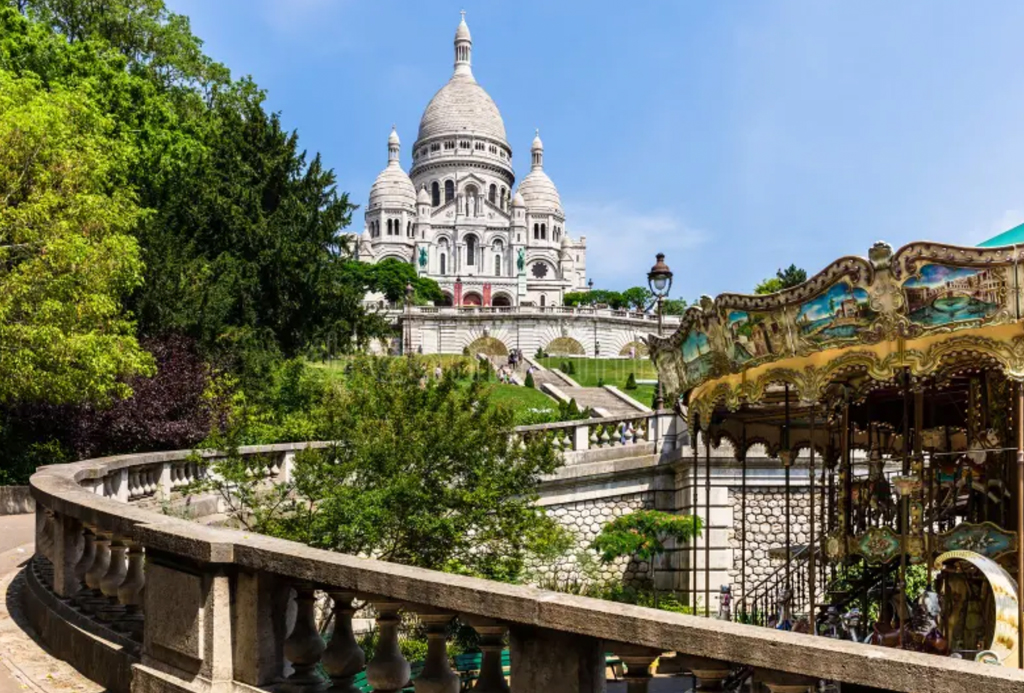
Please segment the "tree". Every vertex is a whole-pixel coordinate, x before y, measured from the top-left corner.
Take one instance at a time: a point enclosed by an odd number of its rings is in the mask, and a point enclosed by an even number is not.
[[[234,516],[252,530],[297,540],[312,546],[430,568],[462,572],[500,579],[514,579],[522,569],[524,555],[535,538],[550,533],[554,521],[535,505],[537,483],[561,464],[549,444],[539,439],[520,442],[514,435],[512,411],[489,402],[489,387],[481,382],[462,387],[449,372],[440,381],[429,377],[422,359],[358,358],[342,384],[329,389],[319,415],[319,435],[334,443],[329,449],[305,451],[296,457],[293,484],[271,490],[263,499],[257,490],[245,497],[247,506]],[[246,483],[244,465],[231,460],[214,465],[222,484]]]
[[[625,390],[634,390],[638,387],[634,373],[630,372],[625,385]]]
[[[662,303],[663,315],[671,315],[678,316],[684,314],[688,306],[686,299],[665,299]]]
[[[636,311],[645,311],[650,304],[654,294],[650,291],[647,287],[630,287],[621,293],[622,299],[628,307]]]
[[[59,88],[47,92],[35,77],[18,78],[0,69],[0,345],[0,403],[26,398],[58,403],[107,402],[132,392],[125,379],[153,372],[152,360],[134,337],[134,325],[123,304],[127,295],[141,283],[143,269],[137,244],[128,232],[143,214],[120,174],[130,146],[114,134],[115,127],[82,91]]]
[[[524,386],[530,388],[534,388],[536,387],[532,372],[528,372],[525,378]]]
[[[801,284],[807,280],[807,276],[806,271],[795,266],[795,264],[791,264],[786,270],[780,269],[776,272],[776,276],[767,278],[758,283],[754,290],[756,294],[771,294]]]
[[[655,559],[666,551],[665,541],[671,539],[683,543],[699,537],[703,524],[698,516],[677,515],[657,510],[639,510],[629,514],[620,516],[604,526],[590,547],[596,551],[603,562],[610,563],[620,558],[632,558],[647,563],[652,574]],[[655,586],[655,608],[657,608],[657,590]]]
[[[443,295],[436,280],[420,276],[412,264],[393,258],[387,258],[375,264],[354,261],[347,262],[344,267],[346,280],[368,292],[382,293],[390,303],[404,303],[407,286],[411,284],[414,289],[414,303],[419,304],[442,301]]]

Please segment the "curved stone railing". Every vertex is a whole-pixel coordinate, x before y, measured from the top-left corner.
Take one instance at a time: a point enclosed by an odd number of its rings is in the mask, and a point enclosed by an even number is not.
[[[52,648],[110,690],[157,691],[239,691],[260,688],[296,692],[323,690],[325,671],[334,691],[353,691],[353,678],[363,675],[377,691],[398,691],[410,681],[412,670],[399,651],[396,628],[401,610],[415,613],[428,630],[429,652],[415,679],[416,692],[461,690],[445,651],[446,626],[456,615],[480,633],[483,655],[476,692],[509,691],[502,668],[503,642],[509,641],[512,692],[588,693],[605,690],[605,653],[616,653],[627,665],[630,692],[648,691],[651,664],[660,657],[659,670],[692,671],[705,691],[753,673],[773,691],[807,690],[820,679],[848,682],[889,690],[939,693],[975,690],[998,693],[1020,690],[1024,673],[985,665],[642,608],[338,554],[251,533],[211,527],[159,512],[152,503],[174,503],[182,485],[204,473],[204,466],[190,463],[187,451],[113,457],[41,468],[30,481],[37,506],[37,551],[28,574],[31,618]],[[375,658],[367,664],[353,636],[351,624],[356,599],[373,604],[379,631]],[[243,448],[242,455],[270,455],[272,474],[289,475],[291,457],[303,444]],[[332,599],[338,620],[328,645],[317,631],[314,606],[317,590]]]

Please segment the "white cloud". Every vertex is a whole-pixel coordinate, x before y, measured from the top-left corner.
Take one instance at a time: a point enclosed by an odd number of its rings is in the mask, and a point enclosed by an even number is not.
[[[567,230],[575,237],[587,236],[587,275],[593,277],[597,287],[613,289],[622,289],[638,285],[646,285],[646,275],[654,263],[656,252],[664,252],[669,265],[683,266],[683,258],[706,238],[705,233],[686,224],[680,216],[668,210],[652,209],[641,211],[623,203],[615,202],[592,203],[582,202],[565,202],[568,218]]]

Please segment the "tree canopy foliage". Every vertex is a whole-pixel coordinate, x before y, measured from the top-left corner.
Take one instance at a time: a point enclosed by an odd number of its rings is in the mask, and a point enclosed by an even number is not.
[[[798,268],[795,264],[791,264],[788,268],[778,270],[775,276],[767,278],[758,283],[754,289],[755,293],[761,295],[774,293],[801,284],[807,280],[807,274],[805,270]]]
[[[513,411],[491,405],[486,384],[477,381],[462,386],[449,370],[440,380],[430,377],[423,359],[366,358],[354,359],[343,381],[327,388],[315,418],[318,438],[333,441],[330,448],[304,451],[297,456],[291,483],[267,487],[252,472],[253,462],[234,455],[214,464],[215,473],[207,483],[222,491],[235,519],[248,529],[300,541],[312,546],[420,566],[504,579],[516,579],[528,550],[551,542],[557,526],[535,504],[537,482],[560,464],[550,444],[540,439],[519,442],[513,435]],[[210,442],[213,447],[230,450],[244,439],[244,421],[238,420]]]
[[[648,288],[638,286],[627,289],[621,292],[610,290],[595,289],[583,292],[572,292],[566,293],[563,299],[564,304],[568,306],[606,306],[615,310],[629,309],[639,311],[643,311],[650,307],[653,296]]]
[[[253,402],[274,400],[264,390],[286,359],[311,353],[355,351],[389,330],[385,320],[362,307],[366,285],[352,281],[345,229],[355,208],[317,154],[307,154],[276,113],[266,111],[263,91],[249,79],[233,79],[227,69],[206,56],[186,17],[169,12],[162,0],[0,0],[0,307],[0,427],[41,418],[21,415],[47,403],[67,403],[79,414],[129,396],[139,376],[153,375],[153,360],[138,346],[183,338],[211,370],[225,376]],[[44,425],[36,432],[19,430],[19,449],[71,450]],[[162,405],[146,408],[151,412],[173,410]],[[420,294],[429,296],[431,287],[417,285]]]

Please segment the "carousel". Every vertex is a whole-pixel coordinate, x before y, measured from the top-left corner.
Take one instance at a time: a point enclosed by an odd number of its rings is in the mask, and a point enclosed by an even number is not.
[[[741,584],[721,588],[726,617],[755,624],[1020,668],[1021,610],[1016,578],[1024,572],[1019,540],[1024,530],[1024,311],[1022,299],[1024,248],[976,249],[917,242],[895,252],[885,243],[876,243],[865,258],[843,257],[803,284],[769,295],[724,294],[689,309],[674,335],[649,338],[662,389],[687,419],[693,444],[693,472],[705,464],[710,480],[711,447],[730,446],[743,473],[740,542],[746,542],[747,454],[756,446],[785,469],[784,536],[779,536],[776,572],[757,584],[748,584],[746,565],[740,566]],[[796,544],[790,496],[809,493],[809,539]],[[710,604],[707,575],[700,595],[693,574],[691,603]],[[690,549],[708,551],[698,538]],[[744,544],[737,560],[748,560]]]

